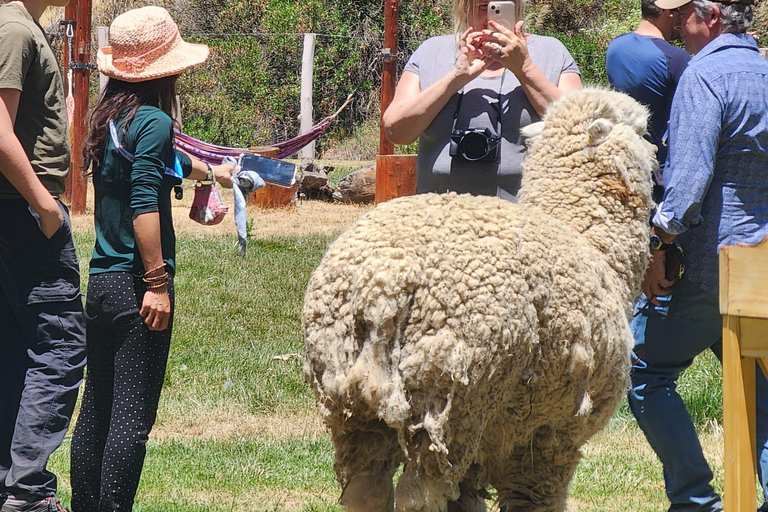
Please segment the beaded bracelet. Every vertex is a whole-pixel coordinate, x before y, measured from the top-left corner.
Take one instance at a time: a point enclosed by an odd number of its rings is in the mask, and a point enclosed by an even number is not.
[[[144,272],[143,276],[147,277],[146,276],[158,270],[165,268],[166,264],[164,263],[150,270]]]
[[[145,289],[155,289],[160,288],[166,285],[169,281],[169,275],[166,271],[165,273],[159,276],[154,277],[150,278],[144,278],[142,279],[145,284]]]
[[[162,274],[157,276],[149,277],[144,277],[142,278],[143,282],[148,284],[152,283],[163,282],[167,282],[169,275],[166,271]]]

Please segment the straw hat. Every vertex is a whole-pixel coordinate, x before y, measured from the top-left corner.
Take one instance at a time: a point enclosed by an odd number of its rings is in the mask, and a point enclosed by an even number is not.
[[[209,46],[202,44],[193,44],[183,41],[176,24],[164,7],[148,6],[127,11],[114,19],[109,29],[109,40],[110,46],[99,48],[97,55],[98,70],[109,77],[128,82],[140,82],[178,74],[184,70],[205,61],[209,54]]]

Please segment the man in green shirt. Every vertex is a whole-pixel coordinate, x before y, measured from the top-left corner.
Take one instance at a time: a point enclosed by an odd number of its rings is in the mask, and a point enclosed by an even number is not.
[[[60,68],[38,19],[49,5],[64,6],[69,0],[14,0],[0,7],[0,173],[0,338],[0,512],[58,512],[63,510],[56,499],[56,476],[45,469],[48,459],[64,439],[74,407],[85,362],[84,316],[80,290],[80,278],[68,211],[58,198],[64,191],[70,158],[68,124]]]

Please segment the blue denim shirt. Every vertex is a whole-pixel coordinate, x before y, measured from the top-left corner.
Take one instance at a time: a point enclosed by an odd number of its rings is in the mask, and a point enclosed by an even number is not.
[[[768,89],[768,62],[760,56],[754,38],[745,34],[723,34],[712,41],[693,58],[681,78],[673,101],[670,120],[670,148],[664,178],[666,185],[664,200],[653,222],[668,233],[680,235],[677,239],[686,250],[687,276],[710,293],[718,293],[718,248],[723,245],[758,244],[768,233]]]

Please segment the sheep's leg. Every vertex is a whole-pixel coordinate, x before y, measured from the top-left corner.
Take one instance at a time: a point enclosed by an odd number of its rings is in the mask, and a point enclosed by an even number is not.
[[[481,475],[484,472],[482,467],[477,464],[473,464],[470,468],[459,486],[460,497],[456,500],[447,502],[447,512],[486,512],[487,509],[485,500],[490,496],[481,482]]]
[[[497,490],[500,504],[507,504],[507,510],[518,512],[562,512],[566,509],[567,489],[580,459],[578,448],[565,440],[566,432],[560,431],[556,434],[546,427],[538,430],[532,441],[515,448],[503,465],[502,475],[491,475],[491,483]]]
[[[448,499],[451,493],[451,485],[439,476],[435,477],[428,475],[425,469],[415,462],[406,463],[404,471],[399,480],[396,491],[396,512],[446,512]]]
[[[395,493],[392,480],[393,472],[389,470],[390,465],[381,461],[374,461],[364,469],[352,474],[344,487],[339,503],[349,512],[392,512],[394,508]]]
[[[350,432],[340,436],[333,436],[336,450],[335,470],[343,486],[340,503],[349,512],[394,512],[394,495],[393,476],[400,463],[400,452],[395,432],[380,423],[365,425],[365,430]]]
[[[447,505],[447,512],[486,512],[487,510],[485,499],[488,493],[483,489],[461,489],[461,494],[458,500],[454,501],[449,501]]]

